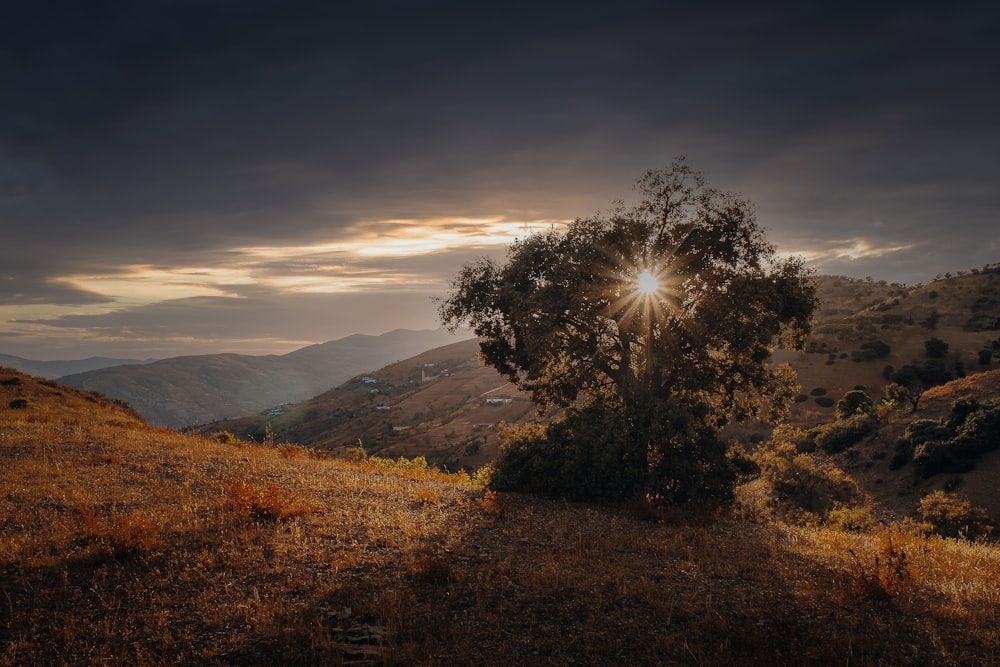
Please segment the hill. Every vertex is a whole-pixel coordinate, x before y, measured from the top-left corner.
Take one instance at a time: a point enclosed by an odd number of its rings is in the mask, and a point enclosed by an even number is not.
[[[53,379],[68,375],[82,373],[112,366],[143,364],[152,362],[153,360],[122,359],[101,357],[92,357],[80,360],[61,360],[43,361],[23,358],[11,355],[0,354],[0,366],[14,369],[32,375]]]
[[[303,400],[338,385],[357,373],[378,367],[454,340],[453,335],[442,329],[421,331],[398,330],[378,336],[356,335],[300,349],[284,355],[253,356],[232,354],[202,355],[169,358],[148,364],[116,366],[63,377],[59,380],[72,387],[100,392],[110,397],[127,401],[152,424],[175,428],[254,413],[277,405]]]
[[[453,469],[473,469],[495,458],[498,448],[497,426],[502,422],[519,423],[535,417],[528,396],[512,388],[501,375],[479,362],[477,342],[470,340],[439,348],[350,380],[336,388],[301,403],[234,420],[202,425],[198,430],[203,433],[227,430],[245,439],[289,441],[342,454],[360,444],[368,452],[384,456],[422,456]],[[927,339],[938,338],[948,343],[949,350],[940,361],[953,374],[989,369],[997,363],[980,364],[979,352],[1000,339],[1000,272],[982,271],[912,287],[833,276],[817,277],[820,302],[813,333],[804,352],[775,351],[775,362],[790,364],[797,371],[801,392],[786,421],[806,428],[833,420],[835,403],[846,392],[861,385],[876,399],[885,391],[887,366],[895,369],[929,360],[925,347]],[[770,426],[753,423],[730,429],[729,435],[749,445],[769,436]],[[873,342],[882,342],[882,356],[867,353]]]
[[[588,506],[517,495],[488,495],[464,478],[410,466],[379,466],[335,459],[294,446],[275,448],[185,435],[149,426],[110,400],[10,371],[0,371],[0,645],[0,664],[176,664],[603,665],[997,664],[1000,558],[996,546],[925,538],[893,528],[862,534],[754,523],[738,518],[650,514],[639,504],[626,508]]]
[[[461,467],[473,469],[487,463],[496,455],[498,443],[497,427],[500,422],[517,423],[534,416],[535,410],[527,395],[514,389],[498,372],[480,362],[478,340],[470,339],[434,349],[362,376],[357,376],[338,387],[301,403],[269,410],[262,414],[202,425],[193,430],[207,434],[227,430],[240,437],[262,442],[266,439],[294,443],[341,454],[360,446],[370,453],[382,456],[423,456],[454,469]]]

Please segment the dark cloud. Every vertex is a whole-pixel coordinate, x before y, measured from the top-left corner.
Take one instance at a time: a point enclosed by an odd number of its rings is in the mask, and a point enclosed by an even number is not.
[[[994,241],[1000,167],[998,14],[990,3],[843,3],[825,8],[793,3],[689,5],[648,1],[517,3],[170,0],[37,1],[8,9],[0,29],[0,233],[0,304],[93,304],[109,296],[64,280],[67,276],[115,274],[130,266],[234,266],[233,248],[327,243],[348,238],[361,221],[477,216],[530,220],[584,217],[630,194],[630,185],[641,172],[685,153],[712,183],[753,200],[779,249],[814,252],[820,269],[910,282],[999,259]],[[407,261],[430,282],[457,269],[443,253]],[[267,275],[322,273],[321,262],[286,257],[268,268]],[[365,270],[400,271],[401,263],[371,261]],[[177,309],[157,311],[163,318],[182,317]],[[863,254],[857,248],[900,249]]]

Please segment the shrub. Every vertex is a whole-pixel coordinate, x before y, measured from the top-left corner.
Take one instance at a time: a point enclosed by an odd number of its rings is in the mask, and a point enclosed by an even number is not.
[[[927,356],[934,358],[941,358],[947,353],[949,346],[947,342],[935,337],[926,340],[924,345]]]
[[[944,472],[960,473],[970,471],[974,466],[974,461],[985,453],[1000,447],[1000,400],[995,399],[982,404],[974,399],[961,399],[953,403],[951,415],[943,420],[917,420],[908,425],[903,437],[907,444],[912,448],[913,460],[925,478]]]
[[[839,505],[828,511],[824,519],[824,524],[835,529],[851,532],[866,532],[877,526],[878,522],[869,506],[855,506]]]
[[[837,419],[844,419],[860,413],[869,414],[874,406],[873,399],[863,390],[856,389],[846,392],[836,406],[836,415]]]
[[[16,376],[11,377],[0,380],[0,386],[15,386],[21,384],[21,379]]]
[[[284,490],[272,481],[263,486],[259,486],[247,480],[237,478],[230,481],[228,493],[231,506],[238,512],[246,515],[253,520],[265,522],[274,522],[292,517],[303,513],[305,509],[304,503],[293,493]]]
[[[889,355],[892,347],[880,340],[865,342],[860,346],[860,350],[851,352],[852,359],[856,362],[871,361],[883,358]]]
[[[886,605],[895,597],[904,592],[913,580],[907,553],[904,544],[915,541],[916,537],[897,527],[882,528],[874,535],[874,551],[871,560],[864,559],[852,550],[848,550],[854,560],[854,582],[856,594],[873,602]]]
[[[962,538],[972,540],[983,539],[989,536],[994,528],[984,508],[973,506],[968,500],[964,500],[955,494],[936,491],[922,498],[918,512],[930,531],[943,537]]]
[[[983,366],[990,365],[993,355],[993,351],[989,349],[979,350],[978,357],[978,363]]]
[[[358,461],[362,461],[366,460],[367,456],[366,451],[362,445],[357,447],[348,447],[346,450],[346,455],[349,459]]]
[[[963,454],[971,456],[979,456],[988,451],[1000,448],[1000,400],[993,400],[981,406],[977,405],[975,410],[969,410],[962,421],[957,427],[956,445],[961,449]]]
[[[9,407],[13,409],[22,409],[27,408],[29,404],[29,400],[26,398],[17,398],[9,401]]]
[[[854,480],[828,460],[809,453],[799,451],[794,443],[785,439],[786,434],[776,429],[776,437],[753,453],[752,458],[760,470],[759,479],[753,483],[763,482],[773,490],[772,511],[777,517],[792,523],[808,523],[838,506],[857,498],[858,490]]]
[[[833,407],[835,405],[835,401],[831,398],[827,396],[820,396],[815,398],[815,402],[822,407],[827,408]]]
[[[227,444],[240,444],[242,441],[229,431],[220,431],[212,435],[213,439],[220,443]]]
[[[835,453],[843,451],[854,445],[867,435],[875,430],[877,426],[877,420],[866,414],[858,414],[851,417],[820,426],[815,440],[817,447],[828,453]]]
[[[79,526],[85,537],[95,539],[104,546],[110,556],[117,558],[141,556],[160,549],[164,546],[159,523],[148,513],[139,511],[123,512],[114,511],[110,513],[87,508],[80,511]]]
[[[715,433],[686,424],[681,413],[652,421],[643,436],[649,446],[641,450],[628,438],[635,432],[626,413],[584,408],[570,411],[547,425],[531,424],[503,428],[500,433],[502,444],[492,483],[496,490],[525,492],[584,500],[621,500],[647,494],[657,497],[664,504],[682,505],[701,500],[716,499],[723,503],[730,502],[737,479],[749,462],[735,449],[730,449]]]
[[[823,395],[827,394],[827,389],[820,387],[818,387],[811,390],[810,394],[815,397],[823,396]]]

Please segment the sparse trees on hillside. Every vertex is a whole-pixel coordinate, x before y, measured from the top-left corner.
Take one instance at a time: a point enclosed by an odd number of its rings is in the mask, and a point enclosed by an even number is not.
[[[564,232],[537,233],[514,243],[502,265],[487,259],[465,266],[455,278],[450,296],[440,304],[441,319],[450,326],[469,325],[479,337],[483,359],[532,396],[540,408],[557,407],[563,415],[552,424],[508,432],[506,454],[498,467],[498,484],[576,496],[574,479],[595,478],[589,496],[616,497],[647,493],[675,503],[730,494],[738,470],[718,432],[731,419],[745,419],[765,409],[773,416],[784,412],[795,387],[790,369],[765,364],[776,342],[799,348],[808,332],[816,301],[814,285],[800,260],[778,258],[747,201],[709,187],[701,174],[679,160],[666,169],[648,171],[637,184],[641,200],[629,209],[621,203],[604,215],[574,221]]]

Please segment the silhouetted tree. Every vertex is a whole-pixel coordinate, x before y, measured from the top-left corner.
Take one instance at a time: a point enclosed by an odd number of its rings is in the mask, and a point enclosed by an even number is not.
[[[610,497],[651,492],[675,503],[731,493],[737,469],[718,433],[728,420],[754,417],[765,408],[772,417],[784,412],[794,392],[793,372],[786,366],[767,365],[772,347],[779,342],[800,349],[816,305],[815,287],[799,259],[780,259],[762,231],[748,202],[707,186],[703,176],[680,159],[666,169],[649,171],[638,181],[639,202],[628,208],[621,202],[606,214],[574,221],[564,232],[539,233],[514,242],[503,265],[486,258],[463,267],[439,310],[442,321],[452,327],[468,324],[479,337],[483,359],[532,396],[539,408],[561,408],[562,416],[546,428],[536,426],[507,434],[507,455],[498,465],[498,477],[513,487],[575,495],[565,478],[601,476],[606,481],[588,495]]]
[[[946,354],[949,348],[949,344],[946,342],[938,338],[930,338],[925,341],[925,351],[928,356],[934,358],[941,358]]]

